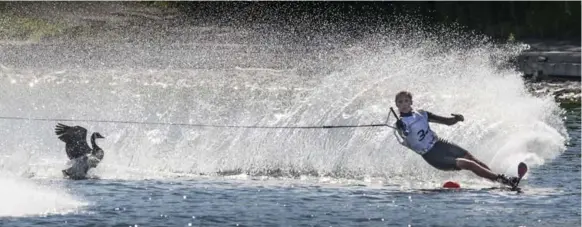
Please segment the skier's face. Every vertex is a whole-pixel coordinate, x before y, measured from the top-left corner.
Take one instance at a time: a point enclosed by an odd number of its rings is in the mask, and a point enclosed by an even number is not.
[[[408,96],[404,95],[401,95],[396,98],[396,105],[400,112],[406,113],[411,111],[412,110],[411,105],[412,107],[412,101]]]

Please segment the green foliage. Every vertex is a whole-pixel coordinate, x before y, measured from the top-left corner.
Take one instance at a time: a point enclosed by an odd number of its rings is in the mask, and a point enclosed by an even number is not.
[[[170,8],[175,7],[177,6],[179,2],[171,1],[143,1],[139,3],[141,3],[146,5],[149,6],[164,8]]]
[[[581,27],[581,2],[565,1],[561,2],[541,1],[484,1],[468,1],[454,2],[446,1],[404,2],[393,1],[377,2],[254,2],[195,2],[188,1],[175,3],[177,7],[193,18],[205,18],[212,17],[212,21],[240,21],[246,18],[236,18],[256,11],[262,15],[267,15],[268,23],[276,23],[280,21],[297,25],[308,23],[294,18],[316,18],[320,20],[327,18],[335,19],[341,24],[346,25],[350,22],[356,22],[360,25],[368,25],[375,22],[388,23],[395,21],[392,15],[402,13],[408,13],[419,18],[424,18],[431,23],[442,24],[451,24],[455,23],[497,39],[505,40],[512,35],[514,39],[532,38],[545,39],[574,39],[579,40]]]
[[[183,1],[141,1],[137,3],[152,7],[180,9],[186,18],[192,23],[237,23],[241,24],[266,23],[281,23],[298,27],[309,25],[316,27],[331,24],[335,27],[354,25],[348,30],[398,22],[390,16],[401,13],[407,13],[435,24],[455,24],[460,25],[469,30],[473,30],[493,38],[505,41],[520,40],[529,38],[542,39],[572,39],[579,40],[581,35],[581,2],[566,1],[562,2],[535,1],[531,2],[520,1],[498,2],[455,2],[441,1],[419,2],[328,2],[324,1],[308,2],[227,2]],[[61,24],[41,19],[17,16],[7,11],[7,3],[0,2],[0,38],[40,39],[61,34],[66,27]]]
[[[45,37],[54,36],[59,34],[64,31],[64,26],[60,24],[56,23],[51,23],[47,21],[41,19],[35,18],[19,17],[9,13],[2,13],[0,16],[0,38],[5,39],[12,39],[14,38],[32,40],[37,41]]]
[[[510,33],[507,40],[509,42],[515,42],[515,37],[513,33]]]
[[[569,38],[580,37],[580,14],[581,2],[527,2],[511,1],[508,2],[428,2],[422,6],[433,10],[432,15],[438,22],[449,23],[452,17],[456,21],[472,29],[478,30],[493,37],[502,38],[513,37],[513,39],[517,39],[534,37],[539,38]]]

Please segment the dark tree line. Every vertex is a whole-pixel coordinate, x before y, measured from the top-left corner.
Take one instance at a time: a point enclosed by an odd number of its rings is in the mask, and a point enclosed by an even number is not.
[[[299,25],[311,22],[313,26],[323,23],[349,24],[352,28],[360,26],[369,27],[389,22],[393,19],[395,14],[404,14],[415,15],[430,23],[436,23],[447,24],[455,22],[469,29],[474,30],[495,38],[505,39],[512,35],[517,39],[537,38],[542,39],[563,39],[580,40],[581,20],[580,10],[582,2],[566,1],[561,2],[547,1],[515,1],[501,2],[497,1],[485,2],[452,2],[433,1],[429,2],[175,2],[165,3],[178,7],[191,19],[205,20],[206,23],[216,23],[243,24],[252,22],[267,23],[289,23]]]
[[[411,2],[369,1],[360,2],[328,1],[263,1],[259,2],[245,1],[165,1],[163,2],[139,2],[162,7],[177,7],[182,13],[183,19],[190,23],[247,26],[257,26],[257,24],[269,24],[286,27],[298,27],[297,31],[311,32],[315,29],[338,29],[350,32],[360,30],[371,29],[384,25],[398,22],[397,17],[404,14],[424,21],[425,25],[433,23],[442,24],[456,23],[468,29],[473,30],[497,39],[507,39],[510,35],[518,39],[547,39],[580,41],[581,33],[581,1],[501,1],[479,2],[467,1],[455,2],[441,1]],[[0,2],[0,13],[4,14],[7,2]]]

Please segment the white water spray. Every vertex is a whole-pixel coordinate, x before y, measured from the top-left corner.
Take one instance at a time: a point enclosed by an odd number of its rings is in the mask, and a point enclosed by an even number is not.
[[[0,183],[2,186],[0,189],[0,198],[2,201],[2,205],[0,205],[0,218],[5,217],[45,216],[55,214],[63,214],[77,211],[87,205],[87,203],[71,196],[58,185],[40,185],[35,183],[30,180],[17,177],[6,174],[0,174]]]
[[[129,65],[106,70],[85,68],[24,69],[8,65],[2,69],[0,79],[0,107],[4,116],[76,119],[238,125],[292,126],[301,125],[334,125],[384,123],[395,95],[400,89],[413,92],[415,106],[446,116],[452,113],[462,113],[467,121],[451,127],[434,125],[433,129],[441,136],[466,148],[498,172],[511,173],[519,161],[526,161],[533,167],[559,155],[565,148],[566,132],[560,117],[560,109],[550,97],[535,97],[527,93],[519,73],[498,67],[496,59],[505,59],[517,53],[518,47],[497,47],[479,39],[461,35],[452,30],[440,37],[418,31],[407,33],[392,33],[388,29],[384,35],[374,35],[352,45],[324,49],[295,48],[303,50],[280,54],[270,46],[239,46],[234,42],[216,49],[183,51],[189,45],[158,48],[155,43],[148,46],[110,46],[100,54],[116,56],[128,50],[145,52],[144,56],[163,56],[158,64],[201,59],[210,63],[203,68],[133,68]],[[432,168],[417,155],[398,145],[389,128],[299,129],[241,129],[79,122],[65,124],[85,126],[90,132],[98,131],[107,138],[99,143],[105,151],[105,159],[92,173],[102,178],[133,179],[174,177],[222,172],[262,175],[313,175],[343,178],[375,177],[392,184],[400,179],[438,182],[455,174],[441,172]],[[31,122],[0,119],[4,164],[0,170],[17,174],[58,178],[66,160],[64,145],[54,134],[54,122]]]

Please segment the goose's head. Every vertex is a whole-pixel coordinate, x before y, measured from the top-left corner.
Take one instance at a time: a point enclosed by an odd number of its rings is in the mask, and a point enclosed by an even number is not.
[[[104,137],[99,133],[97,132],[93,134],[95,138],[106,138]]]

